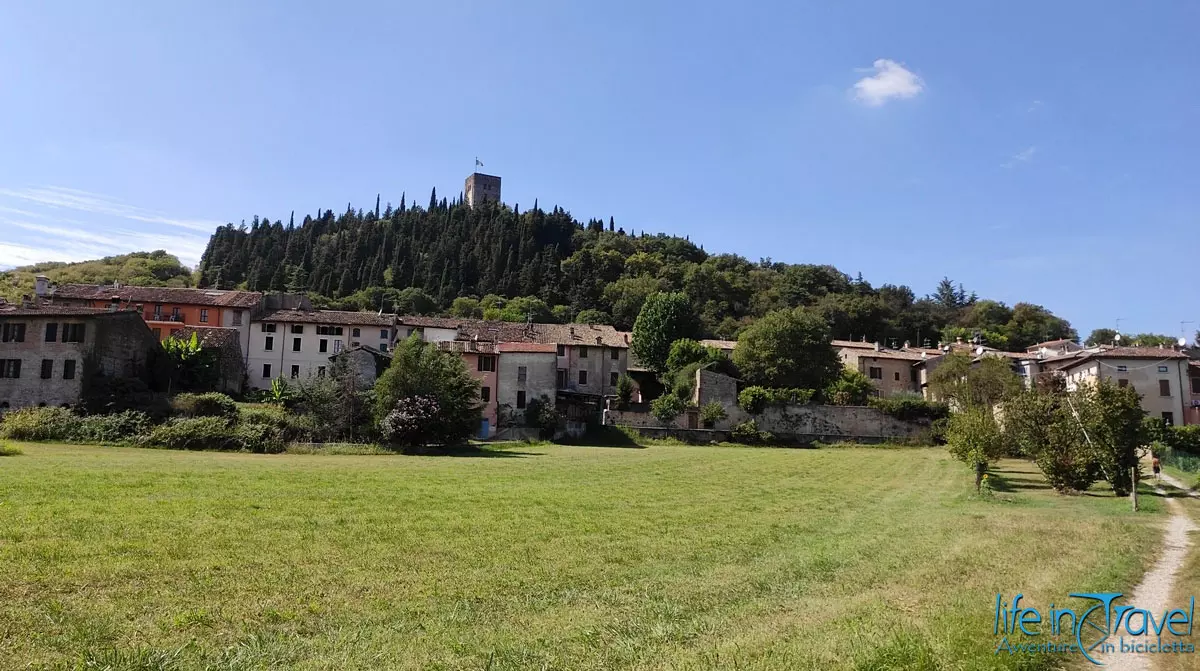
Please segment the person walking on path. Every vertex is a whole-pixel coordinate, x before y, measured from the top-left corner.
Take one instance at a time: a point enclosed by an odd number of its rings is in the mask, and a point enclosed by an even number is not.
[[[1154,476],[1156,480],[1160,479],[1161,467],[1161,463],[1159,457],[1156,455],[1154,455],[1152,461],[1152,468]]]

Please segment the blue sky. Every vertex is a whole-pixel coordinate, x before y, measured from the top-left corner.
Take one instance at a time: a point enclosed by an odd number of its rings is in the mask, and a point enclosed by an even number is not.
[[[0,267],[42,260],[76,260],[137,249],[166,248],[194,265],[213,226],[259,216],[274,218],[383,201],[457,194],[477,155],[488,172],[501,175],[507,203],[562,205],[579,218],[613,216],[624,229],[686,235],[707,249],[791,262],[831,263],[874,283],[905,283],[923,295],[945,274],[986,298],[1043,303],[1085,333],[1122,317],[1121,330],[1179,333],[1181,320],[1199,319],[1194,238],[1200,204],[1200,86],[1194,40],[1200,9],[1197,3],[956,3],[478,2],[370,3],[263,2],[113,3],[5,3],[0,6]]]

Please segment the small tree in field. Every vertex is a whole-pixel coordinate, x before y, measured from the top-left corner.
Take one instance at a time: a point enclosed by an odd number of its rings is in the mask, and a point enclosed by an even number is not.
[[[1033,459],[1048,481],[1058,492],[1086,491],[1100,475],[1091,450],[1068,408],[1064,394],[1041,390],[1029,390],[1013,397],[1003,405],[1003,426],[1008,447],[1020,455]]]
[[[461,357],[441,350],[413,336],[396,347],[388,369],[380,376],[375,387],[375,416],[382,422],[393,410],[397,410],[400,401],[417,397],[431,400],[436,406],[436,415],[428,422],[430,429],[421,436],[425,444],[449,445],[465,441],[476,431],[480,422],[479,383],[469,374]],[[404,411],[414,410],[406,405]]]
[[[1090,450],[1092,459],[1117,496],[1127,496],[1135,492],[1140,475],[1139,462],[1149,443],[1139,396],[1132,387],[1120,387],[1108,379],[1081,385],[1067,395],[1073,414],[1077,416],[1081,431],[1086,430],[1085,440]]]
[[[983,478],[991,463],[1003,456],[1004,442],[1002,433],[990,408],[980,407],[971,407],[950,417],[949,426],[947,434],[950,453],[956,458],[966,463],[973,469],[975,476],[975,487],[978,492]]]

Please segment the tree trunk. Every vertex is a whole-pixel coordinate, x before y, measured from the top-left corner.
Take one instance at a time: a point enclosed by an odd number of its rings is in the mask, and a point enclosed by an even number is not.
[[[1139,469],[1137,465],[1131,467],[1131,478],[1132,484],[1130,498],[1131,498],[1132,510],[1134,513],[1139,511],[1138,503]]]
[[[980,492],[982,480],[987,468],[987,463],[977,463],[975,467],[975,483],[976,493]]]

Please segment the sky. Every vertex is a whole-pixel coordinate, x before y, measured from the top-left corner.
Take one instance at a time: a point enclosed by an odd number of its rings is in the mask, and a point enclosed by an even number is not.
[[[478,156],[485,172],[502,176],[503,199],[510,204],[566,207],[577,219],[612,216],[625,230],[685,235],[708,250],[795,263],[828,263],[874,284],[906,284],[923,296],[945,275],[987,299],[1039,303],[1071,321],[1083,336],[1097,327],[1191,335],[1200,325],[1195,236],[1200,203],[1200,53],[1195,48],[1198,3],[990,2],[466,2],[111,2],[0,3],[0,267],[164,248],[194,266],[216,225],[373,205],[377,194],[386,202],[458,195]]]

